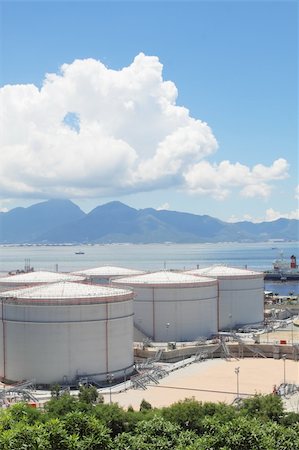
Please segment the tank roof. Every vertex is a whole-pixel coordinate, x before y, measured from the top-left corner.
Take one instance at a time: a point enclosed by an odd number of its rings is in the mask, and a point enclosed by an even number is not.
[[[0,284],[19,284],[50,283],[62,281],[84,281],[87,277],[56,272],[46,271],[32,271],[34,272],[20,273],[22,274],[11,275],[6,277],[0,278]]]
[[[233,277],[240,278],[251,278],[262,277],[264,273],[241,268],[231,267],[224,265],[214,265],[209,267],[192,270],[187,271],[186,273],[201,276],[205,276],[219,278]]]
[[[48,303],[52,301],[55,303],[77,303],[98,303],[106,301],[123,300],[133,298],[133,292],[127,289],[121,289],[113,287],[104,286],[70,282],[58,282],[60,283],[55,283],[25,288],[21,288],[3,292],[0,295],[4,299],[8,302],[27,303]]]
[[[125,267],[107,266],[102,266],[100,267],[92,268],[84,270],[72,272],[77,275],[91,276],[126,276],[143,274],[146,272],[140,270],[124,268]]]
[[[200,277],[189,274],[183,272],[163,271],[147,273],[146,274],[124,278],[119,278],[113,281],[113,283],[118,283],[123,285],[134,286],[139,286],[143,285],[152,286],[176,287],[191,286],[199,286],[204,284],[207,285],[216,284],[216,280],[212,278]]]

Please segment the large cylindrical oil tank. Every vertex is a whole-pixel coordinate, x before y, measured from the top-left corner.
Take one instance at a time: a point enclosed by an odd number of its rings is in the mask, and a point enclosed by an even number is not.
[[[145,272],[139,270],[121,267],[111,266],[100,266],[102,267],[97,267],[84,270],[80,270],[72,273],[75,275],[85,276],[91,283],[102,284],[107,284],[113,279],[117,278],[143,274]]]
[[[72,383],[82,377],[88,377],[94,380],[106,380],[107,374],[113,374],[115,379],[132,373],[133,367],[133,292],[129,290],[77,283],[62,282],[10,291],[1,294],[0,315],[0,375],[3,379],[15,381],[34,379],[37,384]]]
[[[44,284],[48,283],[67,282],[77,282],[83,281],[87,278],[84,276],[78,276],[70,274],[64,273],[45,271],[31,271],[29,272],[6,276],[0,278],[0,292],[10,289],[26,287]]]
[[[264,320],[264,277],[263,273],[241,268],[237,268],[220,265],[216,265],[210,267],[188,271],[187,273],[203,277],[204,276],[216,278],[218,280],[219,298],[219,331],[228,330],[244,325],[259,323]]]
[[[194,276],[182,273],[167,271],[162,271],[153,273],[113,280],[112,285],[120,285],[132,288],[135,294],[134,305],[134,323],[139,330],[155,341],[192,341],[202,336],[207,337],[217,331],[217,281],[209,278],[198,278]]]

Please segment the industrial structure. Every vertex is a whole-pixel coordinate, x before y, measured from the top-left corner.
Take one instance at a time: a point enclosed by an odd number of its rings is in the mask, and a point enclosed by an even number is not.
[[[101,267],[91,268],[89,269],[73,272],[74,275],[78,275],[86,277],[91,283],[104,284],[110,283],[111,280],[116,278],[144,274],[145,272],[143,271],[121,267],[109,266],[103,266]]]
[[[257,272],[250,270],[230,267],[222,265],[217,265],[209,267],[185,272],[196,276],[214,278],[218,280],[218,324],[219,330],[231,330],[238,326],[263,322],[264,318],[264,277],[263,273]]]
[[[68,282],[78,282],[83,281],[87,278],[84,276],[78,276],[70,274],[56,272],[44,271],[29,271],[31,272],[21,273],[0,278],[0,292],[10,289],[26,287],[39,285],[47,283]]]
[[[112,285],[120,285],[132,288],[135,294],[134,307],[134,321],[137,328],[153,340],[166,342],[175,341],[192,341],[203,336],[207,337],[217,332],[217,280],[205,277],[199,277],[183,273],[168,271],[161,271],[140,275],[112,280]]]
[[[129,290],[71,282],[61,282],[2,292],[0,310],[0,377],[4,380],[17,381],[34,379],[37,384],[47,385],[55,383],[70,384],[77,382],[82,376],[97,381],[106,380],[112,374],[115,379],[132,374],[133,367],[133,293]]]

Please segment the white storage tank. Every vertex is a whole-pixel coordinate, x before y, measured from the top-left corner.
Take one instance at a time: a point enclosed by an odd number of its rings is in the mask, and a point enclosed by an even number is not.
[[[0,278],[0,292],[2,292],[9,289],[26,287],[44,284],[48,283],[67,282],[78,282],[83,281],[87,278],[84,276],[78,276],[70,274],[64,273],[45,271],[29,271],[31,272],[22,273],[8,276]]]
[[[103,266],[101,267],[92,268],[73,272],[74,275],[78,275],[86,277],[91,283],[106,284],[110,283],[111,280],[115,278],[132,276],[135,275],[140,275],[146,272],[139,270],[113,266]]]
[[[235,268],[222,265],[217,265],[206,268],[193,270],[187,272],[187,273],[199,276],[213,277],[217,279],[219,284],[219,330],[229,330],[243,325],[259,323],[264,320],[264,274],[259,272],[249,270],[240,268]]]
[[[142,275],[112,280],[112,284],[126,286],[132,288],[135,294],[134,305],[134,320],[136,328],[155,341],[192,341],[203,336],[207,337],[217,331],[217,280],[197,277],[182,273],[167,271],[161,271]]]
[[[129,290],[67,282],[51,284],[10,291],[1,294],[0,317],[0,376],[7,380],[17,381],[34,379],[37,384],[72,383],[82,377],[89,377],[95,380],[106,380],[107,374],[113,374],[115,380],[133,372],[133,293]]]

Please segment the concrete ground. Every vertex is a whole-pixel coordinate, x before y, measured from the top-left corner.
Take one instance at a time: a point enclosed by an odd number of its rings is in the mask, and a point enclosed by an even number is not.
[[[197,362],[180,369],[171,372],[157,384],[147,385],[147,390],[137,389],[129,389],[124,392],[118,393],[118,386],[113,386],[111,390],[111,401],[118,404],[126,409],[131,406],[137,411],[143,398],[154,407],[168,406],[178,401],[191,398],[204,402],[224,402],[230,405],[237,396],[237,390],[242,398],[258,394],[268,394],[273,392],[273,386],[279,387],[283,382],[299,385],[299,361],[275,359],[254,358],[234,359],[227,360],[221,359],[214,359]],[[283,396],[283,403],[287,411],[299,412],[299,392]],[[50,391],[37,391],[33,393],[39,398],[40,405],[49,400]],[[105,392],[101,391],[106,403],[110,403],[110,390],[106,388]],[[5,386],[0,382],[0,389]]]
[[[148,385],[146,390],[138,389],[131,389],[121,393],[112,393],[111,400],[124,408],[131,406],[135,409],[139,409],[141,401],[145,399],[154,407],[168,406],[175,402],[189,398],[193,398],[199,401],[224,402],[230,405],[237,396],[237,389],[241,397],[251,396],[255,394],[268,394],[272,392],[274,386],[278,386],[285,381],[289,383],[299,384],[299,363],[291,360],[279,360],[259,358],[246,358],[238,360],[233,358],[229,360],[217,359],[194,363],[186,367],[170,373],[156,385]],[[107,392],[104,396],[107,403],[111,401]],[[298,407],[295,399],[293,407]]]
[[[282,329],[276,330],[270,333],[266,333],[262,334],[259,335],[259,342],[262,343],[278,343],[281,341],[279,340],[284,340],[289,344],[299,344],[299,328],[297,327],[293,327],[290,325],[284,329]]]

